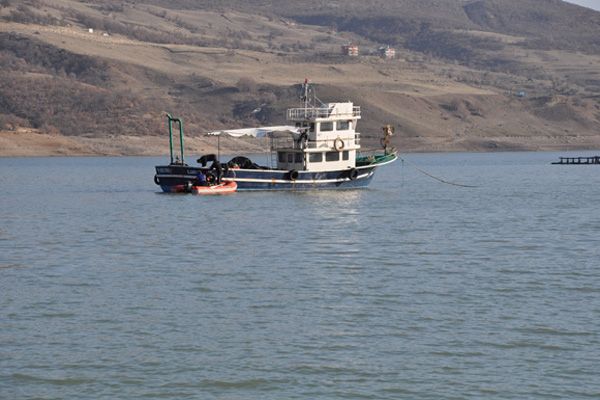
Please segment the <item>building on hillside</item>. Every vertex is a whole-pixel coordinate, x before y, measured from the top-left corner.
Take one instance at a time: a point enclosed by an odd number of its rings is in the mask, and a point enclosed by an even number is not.
[[[396,57],[396,53],[395,49],[389,46],[379,47],[379,53],[380,57],[387,59],[393,59]]]
[[[342,46],[342,53],[347,56],[358,56],[359,54],[359,50],[358,45],[354,44],[348,44],[350,45],[346,45]]]

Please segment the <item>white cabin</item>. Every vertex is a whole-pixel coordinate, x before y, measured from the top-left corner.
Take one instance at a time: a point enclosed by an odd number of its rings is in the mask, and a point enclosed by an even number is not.
[[[293,135],[293,141],[274,142],[273,151],[277,152],[277,168],[286,170],[309,171],[328,171],[355,168],[356,153],[360,148],[359,134],[355,131],[357,122],[360,118],[360,107],[354,106],[352,102],[329,103],[322,107],[308,107],[287,109],[287,120],[294,123],[299,132]]]

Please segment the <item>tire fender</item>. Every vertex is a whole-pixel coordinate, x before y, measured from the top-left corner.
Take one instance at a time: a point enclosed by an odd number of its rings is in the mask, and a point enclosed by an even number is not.
[[[298,179],[299,175],[299,172],[296,170],[290,170],[288,173],[288,175],[289,179],[294,181]]]
[[[351,168],[348,172],[348,178],[351,180],[356,180],[358,177],[359,171],[355,168]]]

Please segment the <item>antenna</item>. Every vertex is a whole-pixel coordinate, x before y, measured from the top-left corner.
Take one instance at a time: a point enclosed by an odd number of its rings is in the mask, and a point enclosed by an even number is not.
[[[307,107],[308,109],[309,97],[309,89],[308,78],[305,78],[304,84],[302,86],[302,91],[301,100],[303,101],[305,110]]]
[[[310,86],[308,78],[304,78],[306,79],[302,85],[302,90],[300,98],[303,102],[305,109],[310,108],[318,108],[317,102],[321,107],[326,107],[326,104],[322,101],[316,96],[314,88]]]

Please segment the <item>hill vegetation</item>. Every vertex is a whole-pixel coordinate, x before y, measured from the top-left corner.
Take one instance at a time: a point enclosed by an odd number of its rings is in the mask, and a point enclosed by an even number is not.
[[[43,133],[90,138],[113,138],[163,134],[165,111],[183,116],[192,135],[214,129],[282,123],[284,108],[296,104],[298,85],[306,76],[316,83],[319,97],[327,101],[350,99],[363,106],[365,143],[376,143],[381,125],[391,123],[398,127],[397,144],[407,150],[474,150],[584,148],[600,146],[600,13],[557,0],[391,0],[328,2],[313,0],[283,1],[275,8],[263,0],[144,0],[138,1],[0,0],[0,130],[16,131],[25,127]],[[361,57],[344,57],[339,48],[351,42],[359,44]],[[391,61],[378,58],[378,47],[395,46],[397,57]]]

